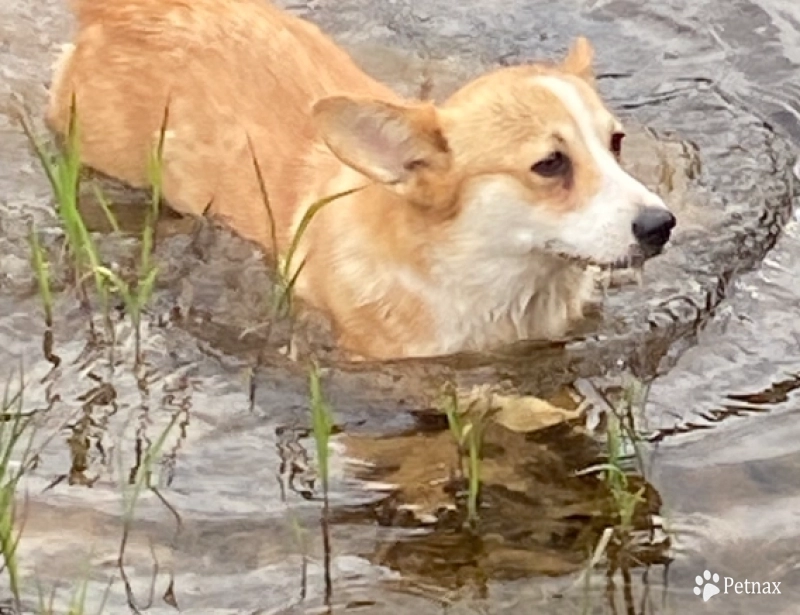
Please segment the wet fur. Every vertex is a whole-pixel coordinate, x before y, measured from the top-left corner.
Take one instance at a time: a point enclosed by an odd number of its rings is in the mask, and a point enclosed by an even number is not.
[[[622,170],[608,151],[597,147],[620,124],[603,105],[594,89],[591,45],[579,38],[561,64],[503,68],[470,82],[442,105],[406,100],[367,75],[319,28],[260,0],[76,0],[73,4],[78,26],[74,44],[67,47],[55,66],[46,121],[56,133],[64,134],[74,93],[84,164],[137,187],[147,184],[147,161],[169,104],[169,122],[164,154],[164,195],[172,208],[187,215],[219,217],[235,231],[272,252],[271,231],[253,163],[253,151],[265,179],[276,221],[277,250],[285,251],[304,211],[320,198],[362,185],[366,188],[323,209],[309,226],[296,261],[307,259],[296,288],[301,299],[331,317],[343,348],[363,357],[382,358],[439,354],[469,349],[480,350],[522,339],[561,337],[581,317],[594,285],[584,262],[607,263],[626,255],[633,241],[629,229],[637,206],[661,201]],[[531,172],[531,165],[551,152],[556,135],[575,163],[569,179],[545,181]]]

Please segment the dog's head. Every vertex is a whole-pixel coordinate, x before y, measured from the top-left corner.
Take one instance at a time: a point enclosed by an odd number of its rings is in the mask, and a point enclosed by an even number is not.
[[[428,103],[404,106],[378,101],[339,97],[324,98],[313,107],[322,137],[337,157],[368,177],[391,188],[442,229],[445,239],[476,256],[497,257],[547,253],[568,260],[611,267],[636,264],[663,251],[676,221],[662,200],[619,166],[624,133],[621,123],[603,104],[594,86],[593,51],[587,39],[579,38],[560,64],[510,67],[491,72],[465,85],[438,108]]]

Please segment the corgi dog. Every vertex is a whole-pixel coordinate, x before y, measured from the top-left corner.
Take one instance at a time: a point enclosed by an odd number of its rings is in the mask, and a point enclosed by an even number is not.
[[[209,215],[278,257],[285,254],[308,208],[323,198],[356,189],[319,209],[302,235],[291,262],[302,265],[294,291],[303,304],[328,316],[341,349],[359,358],[388,359],[487,350],[520,340],[546,340],[564,337],[592,298],[597,268],[637,266],[663,250],[677,221],[662,200],[619,166],[624,129],[595,89],[592,44],[579,37],[560,62],[503,67],[467,83],[442,103],[406,99],[368,75],[318,27],[262,0],[73,0],[78,32],[55,64],[45,120],[52,132],[64,136],[74,107],[82,164],[137,188],[148,186],[148,158],[162,135],[163,198],[174,211],[191,216]],[[269,213],[260,181],[268,192]]]

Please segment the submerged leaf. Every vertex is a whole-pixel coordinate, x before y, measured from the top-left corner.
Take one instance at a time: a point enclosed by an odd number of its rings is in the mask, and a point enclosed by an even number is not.
[[[543,399],[531,396],[502,395],[489,392],[485,387],[478,387],[460,396],[459,407],[468,408],[469,414],[489,418],[493,421],[512,431],[519,433],[526,433],[545,429],[561,423],[572,421],[579,418],[582,412],[581,408],[571,409],[563,408]]]

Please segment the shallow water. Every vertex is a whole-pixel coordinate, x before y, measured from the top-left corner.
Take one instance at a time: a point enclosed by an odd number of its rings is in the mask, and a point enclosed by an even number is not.
[[[427,65],[436,80],[444,75],[468,76],[488,64],[553,56],[580,32],[589,36],[597,47],[601,88],[613,107],[630,120],[695,143],[704,167],[695,187],[710,215],[678,236],[676,246],[647,269],[645,286],[614,291],[601,333],[572,343],[552,361],[582,376],[609,375],[591,378],[597,386],[614,385],[624,365],[654,379],[643,416],[653,440],[648,456],[649,504],[673,533],[668,551],[655,545],[651,569],[635,568],[630,604],[621,590],[614,594],[618,613],[795,613],[800,595],[799,440],[795,423],[800,367],[800,290],[793,273],[800,264],[800,229],[794,219],[762,262],[788,204],[788,170],[800,133],[800,13],[790,0],[707,2],[570,1],[566,2],[417,2],[365,3],[361,0],[323,0],[289,6],[326,27],[375,72],[416,89]],[[14,120],[17,100],[39,113],[54,51],[68,36],[70,23],[61,2],[22,0],[0,6],[0,330],[4,376],[24,362],[26,410],[45,408],[36,443],[52,438],[24,482],[29,498],[19,558],[24,579],[59,585],[62,602],[88,573],[90,603],[99,604],[108,578],[116,575],[121,523],[121,478],[141,464],[140,444],[155,441],[172,419],[160,489],[169,507],[148,491],[141,496],[125,561],[136,605],[154,612],[218,613],[300,613],[321,604],[323,587],[318,501],[304,498],[313,490],[305,381],[276,359],[249,378],[255,340],[236,336],[262,318],[267,274],[253,249],[214,229],[169,238],[162,245],[163,281],[143,336],[150,372],[132,371],[133,339],[128,319],[118,323],[114,374],[102,343],[87,344],[86,318],[68,292],[59,298],[54,327],[57,368],[42,357],[43,324],[27,258],[28,222],[34,219],[52,249],[58,242],[46,183]],[[442,511],[449,453],[441,422],[402,410],[419,406],[418,391],[406,389],[436,368],[424,365],[378,376],[371,372],[334,374],[329,393],[344,434],[336,436],[332,473],[334,601],[339,612],[580,613],[587,596],[594,612],[615,612],[606,599],[602,569],[589,590],[572,587],[603,524],[591,518],[601,502],[594,483],[567,478],[597,457],[596,441],[564,427],[536,434],[492,432],[485,462],[488,506],[479,542],[448,530]],[[781,596],[721,594],[705,604],[693,593],[694,577],[705,569],[736,580],[781,581]],[[305,585],[292,515],[305,527],[309,560]],[[111,587],[107,612],[128,612],[124,587],[118,578]],[[124,265],[133,244],[111,238],[107,245]],[[501,358],[466,377],[507,375]],[[441,528],[415,528],[433,516]],[[388,502],[375,488],[393,486]]]

